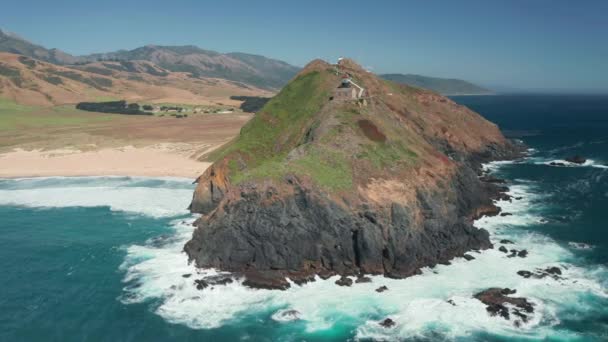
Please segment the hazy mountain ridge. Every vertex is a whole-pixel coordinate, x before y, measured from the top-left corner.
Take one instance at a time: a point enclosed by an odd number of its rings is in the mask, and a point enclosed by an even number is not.
[[[20,104],[46,106],[69,104],[85,101],[97,101],[101,99],[125,99],[131,101],[141,101],[163,103],[204,104],[224,104],[239,105],[241,101],[231,100],[230,97],[239,94],[243,96],[270,96],[270,93],[261,89],[222,79],[206,78],[193,78],[184,73],[170,72],[146,61],[112,62],[99,62],[68,67],[46,62],[22,55],[0,52],[0,97],[6,98]]]
[[[215,78],[236,82],[239,86],[277,90],[281,88],[302,69],[282,61],[258,55],[237,52],[221,53],[192,45],[176,46],[148,45],[129,50],[120,50],[104,53],[97,53],[81,56],[74,56],[57,49],[49,49],[31,42],[11,32],[0,30],[0,51],[18,54],[59,65],[109,76],[112,66],[103,66],[98,63],[111,62],[121,63],[130,73],[134,67],[140,73],[148,73],[153,76],[165,77],[170,72],[186,73],[193,79]],[[435,91],[444,95],[466,95],[493,94],[490,90],[460,79],[449,79],[423,76],[414,74],[401,74],[396,73],[379,75],[385,79]]]
[[[281,87],[295,75],[301,69],[281,61],[261,56],[242,53],[231,53],[225,54],[199,48],[195,46],[171,46],[147,45],[133,50],[122,50],[114,52],[88,55],[80,57],[85,61],[112,60],[128,61],[141,60],[149,61],[169,71],[180,72],[187,72],[193,77],[207,77],[222,78],[234,81],[241,82],[268,89],[277,89]]]
[[[57,49],[48,49],[42,46],[30,42],[21,37],[16,34],[0,29],[0,52],[6,52],[23,55],[41,60],[47,62],[61,65],[75,63],[80,59],[69,54]]]
[[[443,95],[484,95],[490,94],[494,93],[490,90],[461,79],[455,79],[431,77],[413,74],[381,74],[380,77],[384,79],[399,83],[427,89],[437,92]]]
[[[300,69],[287,63],[262,56],[236,52],[225,54],[200,48],[192,45],[175,46],[148,45],[130,50],[121,50],[105,53],[99,53],[82,56],[74,56],[57,49],[48,49],[40,45],[35,44],[7,31],[0,30],[0,52],[6,52],[18,54],[55,64],[71,67],[98,61],[147,61],[155,64],[159,67],[174,72],[188,72],[192,78],[220,78],[232,81],[245,83],[255,87],[275,90],[280,88],[290,80]]]

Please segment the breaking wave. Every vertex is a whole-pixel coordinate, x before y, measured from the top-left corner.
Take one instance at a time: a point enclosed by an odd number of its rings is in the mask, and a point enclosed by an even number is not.
[[[16,205],[20,206],[49,208],[64,207],[108,207],[112,210],[145,215],[153,217],[167,217],[188,214],[187,208],[192,194],[191,180],[178,178],[163,178],[159,179],[142,177],[50,177],[48,178],[29,178],[0,180],[0,205]]]
[[[503,239],[511,240],[514,248],[527,250],[530,254],[525,258],[510,258],[496,248],[478,254],[472,253],[475,259],[470,262],[458,257],[449,266],[443,265],[424,269],[422,274],[401,281],[374,275],[371,283],[355,284],[351,287],[340,287],[334,284],[338,277],[317,281],[300,286],[295,284],[287,291],[254,290],[244,287],[238,279],[227,285],[211,286],[202,290],[197,289],[195,280],[219,274],[214,269],[198,270],[188,263],[187,256],[182,252],[184,243],[191,237],[193,219],[173,221],[174,236],[163,244],[134,245],[127,248],[127,256],[120,270],[125,271],[123,304],[153,302],[155,312],[171,323],[182,324],[195,329],[210,329],[225,326],[236,326],[251,318],[264,322],[274,321],[279,324],[302,329],[301,334],[320,333],[335,330],[353,331],[357,339],[391,340],[416,337],[449,339],[487,332],[498,335],[541,339],[553,336],[568,337],[568,333],[554,329],[562,316],[583,312],[594,304],[594,298],[608,298],[608,294],[600,279],[606,279],[606,270],[602,268],[590,270],[576,265],[576,258],[570,249],[541,234],[535,233],[525,228],[543,221],[543,196],[535,194],[533,183],[511,185],[510,194],[515,200],[498,202],[504,211],[513,215],[481,218],[475,224],[490,231],[493,243],[498,247]],[[475,293],[491,287],[507,287],[517,289],[517,296],[528,297],[535,305],[535,312],[529,321],[516,328],[512,322],[497,316],[490,316],[482,303],[472,297]],[[563,279],[525,279],[516,273],[521,270],[543,269],[558,265],[563,271]],[[381,327],[377,322],[388,317],[396,321],[396,327],[389,329]],[[380,293],[374,290],[382,285],[390,290]],[[494,163],[488,168],[497,168],[507,163]]]

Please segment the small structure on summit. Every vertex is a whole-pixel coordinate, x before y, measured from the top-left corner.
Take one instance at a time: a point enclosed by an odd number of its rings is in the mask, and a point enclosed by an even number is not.
[[[361,87],[352,81],[351,77],[346,73],[342,78],[340,85],[334,90],[334,99],[339,100],[354,100],[362,98],[365,90]]]

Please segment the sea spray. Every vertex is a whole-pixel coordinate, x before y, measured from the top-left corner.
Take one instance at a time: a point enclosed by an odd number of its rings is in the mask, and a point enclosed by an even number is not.
[[[217,274],[215,270],[196,270],[181,249],[192,233],[191,221],[176,220],[172,225],[177,238],[162,246],[131,246],[122,268],[125,272],[125,296],[121,299],[126,303],[160,301],[155,311],[169,322],[183,324],[195,329],[208,329],[242,324],[245,319],[276,320],[285,309],[297,312],[297,319],[280,324],[297,324],[303,328],[302,334],[324,332],[345,325],[354,328],[358,338],[403,338],[440,333],[445,337],[466,336],[488,330],[497,335],[541,338],[557,334],[551,328],[559,323],[559,313],[576,303],[587,302],[591,298],[608,296],[595,274],[569,263],[574,257],[569,250],[543,235],[525,229],[542,221],[543,195],[534,193],[534,186],[528,183],[511,185],[512,200],[496,202],[509,216],[484,217],[475,224],[490,231],[495,248],[479,254],[471,253],[476,258],[470,262],[458,257],[452,264],[423,269],[422,275],[400,280],[374,276],[371,283],[342,287],[335,285],[336,277],[299,286],[295,284],[287,291],[254,290],[244,287],[238,279],[230,284],[198,289],[194,280]],[[513,321],[490,316],[482,303],[471,297],[476,293],[489,287],[507,287],[517,289],[516,295],[529,298],[535,304],[535,312],[527,322],[515,327]],[[525,279],[517,274],[518,271],[544,269],[551,266],[563,268],[563,279],[558,280],[548,277],[541,279]],[[529,250],[529,256],[511,258],[497,249],[504,238],[515,242],[510,247]],[[382,328],[377,322],[389,316],[398,323],[393,329]],[[386,286],[390,289],[380,294],[374,290],[380,286]],[[487,167],[494,168],[508,163],[496,163]]]

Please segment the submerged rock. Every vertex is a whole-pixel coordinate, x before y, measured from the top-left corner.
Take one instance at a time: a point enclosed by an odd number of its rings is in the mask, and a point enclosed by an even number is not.
[[[274,314],[272,315],[272,319],[276,321],[282,322],[286,322],[300,320],[301,318],[301,314],[299,311],[292,309],[287,309],[285,310],[280,310]]]
[[[585,163],[587,160],[587,159],[579,155],[574,155],[576,156],[572,156],[565,158],[566,161],[571,163],[578,164],[580,165]]]
[[[595,247],[591,245],[586,243],[578,242],[568,242],[568,245],[571,247],[575,249],[582,250],[590,250],[594,248]]]
[[[378,288],[375,291],[379,293],[381,293],[388,290],[388,287],[386,286],[382,286]]]
[[[378,323],[385,328],[391,328],[395,326],[396,324],[392,319],[388,318],[387,318],[382,321]]]

